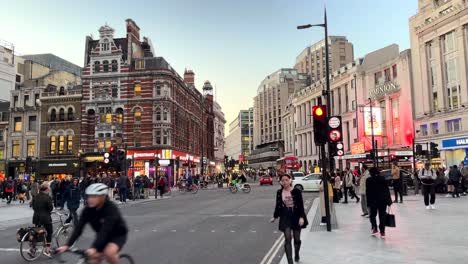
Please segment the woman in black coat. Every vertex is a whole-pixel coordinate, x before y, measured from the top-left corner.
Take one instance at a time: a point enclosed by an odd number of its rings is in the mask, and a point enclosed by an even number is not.
[[[69,216],[66,220],[65,223],[70,223],[73,219],[73,223],[76,227],[78,223],[78,218],[77,211],[80,205],[81,195],[81,191],[79,187],[79,182],[78,178],[74,178],[72,184],[68,186],[64,193],[64,201],[65,201],[70,212]]]
[[[284,233],[285,243],[285,250],[287,258],[289,264],[293,264],[292,251],[292,235],[294,239],[295,257],[294,259],[297,263],[300,259],[299,254],[301,243],[300,237],[301,229],[307,227],[308,223],[304,208],[302,193],[300,190],[292,188],[292,183],[290,175],[285,174],[280,177],[282,188],[277,191],[275,211],[271,222],[275,222],[279,217],[279,230]]]
[[[386,214],[387,206],[390,206],[392,203],[390,192],[386,181],[384,177],[380,175],[380,171],[376,168],[372,168],[369,170],[371,177],[367,178],[366,185],[366,189],[367,205],[370,209],[370,219],[372,230],[372,235],[378,234],[377,228],[377,224],[376,220],[377,212],[379,215],[379,226],[381,237],[385,239],[385,230]]]
[[[47,240],[47,248],[44,253],[50,256],[50,245],[52,237],[53,229],[51,214],[53,207],[52,199],[48,193],[49,191],[49,187],[47,183],[41,185],[39,194],[35,198],[32,202],[32,206],[34,211],[33,218],[33,224],[37,226],[42,226],[46,229],[47,233],[46,242]]]

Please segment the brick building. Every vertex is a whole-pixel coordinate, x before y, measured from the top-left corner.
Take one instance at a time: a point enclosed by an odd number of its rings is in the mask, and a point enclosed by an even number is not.
[[[183,80],[163,57],[156,57],[151,40],[145,37],[140,38],[140,29],[132,19],[126,19],[126,36],[122,38],[114,38],[114,29],[106,25],[99,29],[99,39],[86,38],[85,49],[85,59],[83,73],[83,89],[81,135],[81,146],[85,171],[97,171],[106,169],[103,159],[103,155],[111,145],[122,149],[127,148],[127,159],[133,160],[127,169],[128,176],[143,174],[155,176],[156,167],[160,175],[167,175],[172,184],[181,167],[188,165],[195,171],[200,165],[200,156],[213,156],[213,148],[202,147],[202,142],[203,110],[203,95],[194,87],[194,73],[186,70]],[[156,156],[160,159],[159,166],[153,166]]]

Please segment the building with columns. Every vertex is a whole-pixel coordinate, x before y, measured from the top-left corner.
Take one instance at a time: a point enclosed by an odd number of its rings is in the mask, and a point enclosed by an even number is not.
[[[416,142],[423,145],[423,149],[427,149],[425,143],[434,142],[439,145],[439,149],[442,150],[440,160],[432,160],[447,167],[464,161],[468,167],[468,46],[468,2],[463,0],[418,0],[418,13],[411,17],[409,23],[411,38],[411,46],[414,95],[413,111],[415,119]]]
[[[224,167],[225,143],[225,133],[224,135],[226,121],[225,116],[220,105],[216,101],[213,103],[214,125],[214,160],[217,172],[221,172]]]

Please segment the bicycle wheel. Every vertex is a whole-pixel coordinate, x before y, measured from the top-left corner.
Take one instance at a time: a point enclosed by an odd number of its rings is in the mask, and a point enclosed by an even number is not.
[[[59,228],[54,238],[55,238],[57,246],[58,247],[59,247],[65,244],[69,239],[72,233],[72,226],[70,225],[66,225],[68,226],[63,226]]]
[[[130,255],[126,254],[121,254],[119,257],[120,263],[123,264],[133,264],[135,263],[133,259]]]
[[[196,185],[192,185],[191,189],[191,193],[194,194],[196,194],[198,191],[198,187]]]
[[[234,186],[230,186],[229,188],[231,193],[236,193],[238,190],[238,188]]]
[[[37,259],[41,256],[46,244],[45,238],[45,236],[43,241],[29,241],[29,231],[28,233],[24,235],[21,241],[20,246],[20,253],[23,259],[29,262],[33,261]]]
[[[244,193],[250,193],[251,189],[251,187],[247,185],[248,186],[244,186],[242,189]]]

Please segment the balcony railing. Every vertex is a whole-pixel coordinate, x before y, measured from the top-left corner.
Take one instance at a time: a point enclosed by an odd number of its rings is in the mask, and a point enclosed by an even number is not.
[[[62,92],[62,93],[58,91],[48,92],[43,92],[41,93],[41,97],[53,97],[70,96],[74,96],[76,95],[81,96],[82,94],[82,90],[67,90],[69,91]]]

